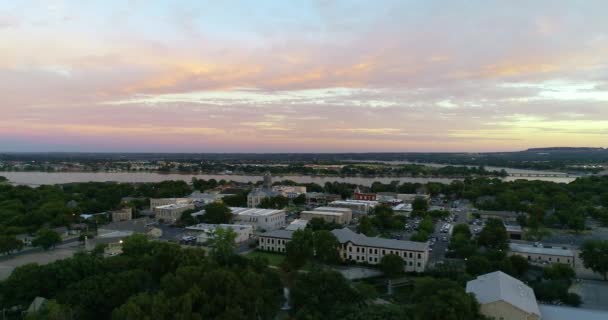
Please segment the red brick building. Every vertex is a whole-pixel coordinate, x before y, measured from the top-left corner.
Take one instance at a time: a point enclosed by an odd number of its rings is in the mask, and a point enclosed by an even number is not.
[[[358,200],[375,201],[376,199],[376,194],[374,193],[362,193],[358,186],[354,191],[354,200]]]

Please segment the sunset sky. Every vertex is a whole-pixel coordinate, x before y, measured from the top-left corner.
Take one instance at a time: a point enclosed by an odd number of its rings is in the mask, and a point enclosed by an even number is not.
[[[572,146],[608,147],[608,0],[423,1],[294,1],[151,1],[61,1],[1,1],[0,7],[0,151],[256,152],[479,151],[521,150],[529,147]]]

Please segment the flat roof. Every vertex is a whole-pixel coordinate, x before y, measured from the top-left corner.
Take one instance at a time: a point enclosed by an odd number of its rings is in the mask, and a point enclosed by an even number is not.
[[[171,204],[154,207],[157,209],[178,209],[191,206],[193,204],[189,203],[181,203],[177,204]]]
[[[202,231],[212,231],[218,228],[222,228],[227,229],[229,228],[234,230],[251,229],[252,229],[252,226],[248,225],[232,224],[208,224],[200,223],[202,224],[198,224],[186,227],[185,229],[189,230]]]
[[[356,205],[376,205],[380,202],[376,201],[366,200],[336,200],[338,201],[333,201],[329,204],[337,204]]]
[[[516,243],[510,243],[510,250],[513,252],[518,252],[536,254],[541,254],[558,256],[562,256],[575,257],[574,253],[569,249],[565,249],[558,247],[535,247],[531,245],[520,244]]]
[[[345,213],[341,212],[327,211],[319,211],[315,210],[313,211],[302,211],[301,214],[305,214],[306,213],[314,215],[319,215],[336,216],[341,216]]]
[[[284,210],[270,209],[251,208],[237,207],[230,207],[230,209],[234,215],[239,215],[260,216],[269,216],[281,213],[284,213]]]
[[[313,211],[323,211],[340,212],[351,212],[353,211],[349,208],[331,207],[325,206],[321,206],[323,207],[318,207],[313,209]]]

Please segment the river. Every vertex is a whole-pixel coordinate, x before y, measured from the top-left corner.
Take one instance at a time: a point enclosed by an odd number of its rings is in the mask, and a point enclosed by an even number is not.
[[[12,184],[33,186],[59,184],[79,182],[104,182],[108,181],[128,183],[143,182],[159,182],[167,180],[181,180],[189,182],[194,177],[201,179],[231,180],[239,182],[256,182],[262,180],[262,176],[250,175],[193,174],[165,174],[146,172],[60,172],[53,173],[46,172],[0,172],[0,176],[7,177]],[[445,183],[462,179],[422,177],[348,177],[318,176],[286,175],[284,176],[273,176],[274,181],[287,180],[291,180],[301,183],[315,183],[323,185],[326,182],[338,181],[366,186],[370,186],[375,181],[386,183],[397,180],[401,182],[420,183],[434,182]],[[507,177],[502,180],[511,181],[518,179],[538,180],[551,181],[561,183],[568,183],[575,180],[575,177]]]

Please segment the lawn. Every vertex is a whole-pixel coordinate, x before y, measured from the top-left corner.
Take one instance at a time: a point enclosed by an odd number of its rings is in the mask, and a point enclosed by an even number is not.
[[[281,254],[267,252],[261,251],[256,250],[249,253],[245,256],[250,258],[257,257],[262,257],[266,258],[269,262],[269,265],[274,266],[278,266],[282,263],[285,258],[285,256]]]

